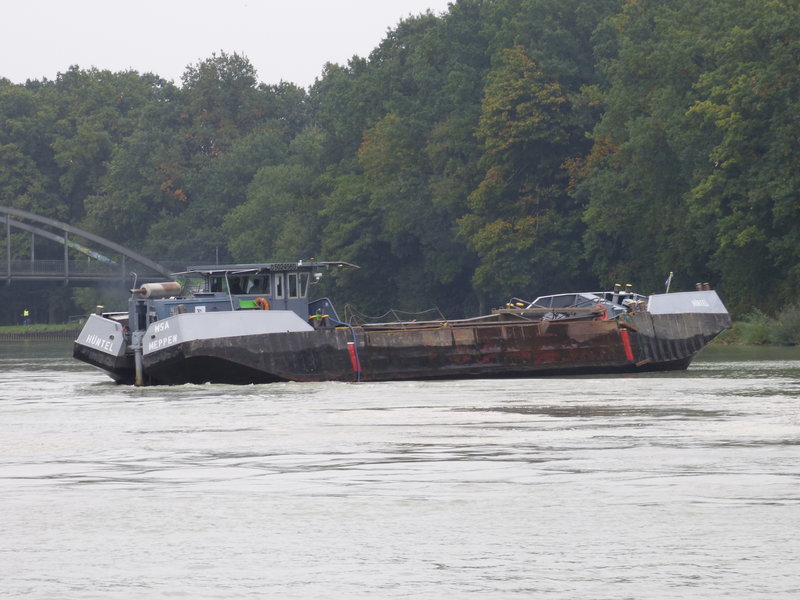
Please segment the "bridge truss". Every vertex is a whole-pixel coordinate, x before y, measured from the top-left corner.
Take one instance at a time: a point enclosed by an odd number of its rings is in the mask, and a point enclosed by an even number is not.
[[[5,256],[0,267],[0,277],[4,277],[7,284],[17,281],[29,281],[56,282],[66,285],[89,286],[125,282],[135,275],[141,280],[162,281],[171,279],[171,270],[164,266],[113,241],[63,222],[15,208],[0,206],[0,224],[5,230]],[[36,238],[49,240],[63,246],[63,255],[58,258],[41,259],[36,256]],[[12,232],[30,232],[29,257],[22,259],[18,258],[21,253],[14,245],[15,237]]]

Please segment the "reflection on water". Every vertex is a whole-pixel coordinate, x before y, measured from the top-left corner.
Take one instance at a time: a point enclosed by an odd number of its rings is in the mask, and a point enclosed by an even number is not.
[[[100,373],[69,358],[70,344],[0,344],[0,536],[0,596],[43,598],[265,598],[462,598],[798,598],[796,533],[800,524],[799,412],[800,354],[797,349],[707,348],[687,372],[666,374],[423,383],[212,385],[141,389],[115,386]]]

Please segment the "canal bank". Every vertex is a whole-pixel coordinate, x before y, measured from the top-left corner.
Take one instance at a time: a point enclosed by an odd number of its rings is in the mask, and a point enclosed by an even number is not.
[[[51,325],[40,324],[13,326],[6,326],[0,327],[0,341],[50,340],[72,340],[76,338],[81,328],[81,324],[77,323],[67,323],[69,324]]]

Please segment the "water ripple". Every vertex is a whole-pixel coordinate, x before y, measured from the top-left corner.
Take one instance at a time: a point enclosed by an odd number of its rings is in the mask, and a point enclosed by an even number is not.
[[[0,537],[0,596],[42,598],[278,597],[283,598],[431,598],[472,596],[483,598],[744,598],[795,599],[799,592],[796,532],[800,526],[800,421],[796,401],[800,387],[800,362],[794,354],[743,358],[736,350],[709,348],[688,371],[676,374],[388,384],[288,384],[253,386],[185,386],[141,389],[112,385],[99,373],[69,360],[68,348],[0,347]]]

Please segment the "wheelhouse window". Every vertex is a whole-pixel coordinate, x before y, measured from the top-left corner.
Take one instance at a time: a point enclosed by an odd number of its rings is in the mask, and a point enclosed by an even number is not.
[[[206,291],[213,292],[227,292],[227,286],[225,283],[225,277],[211,277],[209,279],[208,290]]]
[[[298,273],[290,273],[287,276],[288,298],[298,298]]]
[[[258,275],[256,276],[251,276],[246,278],[246,285],[245,289],[247,294],[265,296],[271,296],[270,275]]]
[[[309,273],[298,273],[298,284],[299,288],[298,289],[299,297],[306,297],[307,295],[308,289]]]
[[[275,298],[280,299],[284,298],[284,273],[276,274],[274,277],[275,281]]]
[[[242,277],[229,277],[228,279],[229,287],[230,294],[237,295],[245,293],[246,278]]]

